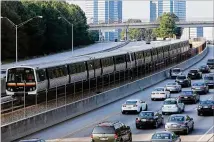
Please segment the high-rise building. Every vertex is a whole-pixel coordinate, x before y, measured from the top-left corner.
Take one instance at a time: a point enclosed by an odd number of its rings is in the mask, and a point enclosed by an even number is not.
[[[152,22],[156,21],[156,19],[164,13],[173,13],[178,17],[180,21],[185,21],[186,19],[186,0],[156,0],[154,1],[150,1],[150,22]],[[203,27],[199,27],[197,28],[190,29],[190,30],[190,37],[202,37],[203,35]],[[189,32],[189,30],[188,29],[184,29],[183,34],[184,36],[186,32]]]
[[[122,21],[122,0],[93,0],[89,1],[90,0],[86,1],[86,9],[85,11],[87,19],[88,17],[88,22],[96,24],[103,23],[121,23]],[[105,40],[113,41],[116,39],[120,39],[120,35],[121,31],[120,29],[115,29],[117,30],[110,30],[112,31],[107,30],[103,30],[99,33],[103,33],[102,36],[103,36]]]

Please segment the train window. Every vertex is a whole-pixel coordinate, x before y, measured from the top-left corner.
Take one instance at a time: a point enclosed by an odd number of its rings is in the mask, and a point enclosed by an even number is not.
[[[88,70],[94,70],[94,66],[93,61],[87,61]]]
[[[50,79],[54,78],[63,77],[61,76],[66,76],[67,74],[67,70],[66,66],[58,66],[60,67],[56,67],[48,69],[48,74],[49,72]]]
[[[109,58],[105,58],[101,59],[102,63],[103,68],[104,67],[107,67],[113,65],[114,64],[113,61],[113,57],[107,57]]]
[[[40,82],[46,80],[46,74],[45,69],[40,69],[36,71],[37,73],[37,81]]]
[[[144,50],[144,56],[147,57],[151,56],[151,54],[150,50],[146,50],[145,52]]]
[[[143,59],[144,55],[143,57],[143,52],[137,52],[136,55],[136,59]]]
[[[100,59],[96,60],[94,60],[94,68],[97,69],[101,68],[100,61]]]
[[[125,55],[121,55],[113,57],[115,58],[115,63],[118,64],[126,62],[125,61]]]
[[[86,68],[85,66],[85,62],[81,62],[80,63],[76,63],[69,65],[70,73],[71,74],[77,74],[75,73],[85,72]]]

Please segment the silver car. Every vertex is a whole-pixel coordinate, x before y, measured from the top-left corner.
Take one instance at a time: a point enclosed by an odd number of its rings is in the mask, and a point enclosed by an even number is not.
[[[202,82],[195,82],[197,83],[193,83],[191,88],[193,92],[194,91],[195,92],[207,94],[209,92],[209,88],[207,84],[206,86],[206,83]]]
[[[186,134],[190,134],[188,133],[194,129],[194,123],[193,118],[191,118],[187,115],[186,114],[180,115],[182,114],[178,114],[176,115],[171,115],[168,119],[168,120],[165,125],[165,129],[166,131],[177,132],[184,132]]]
[[[181,84],[180,86],[177,82],[170,82],[168,83],[167,83],[165,87],[167,91],[174,92],[181,92],[182,90]]]
[[[179,136],[172,132],[166,131],[160,131],[162,132],[157,132],[152,135],[151,142],[181,142],[181,138]]]

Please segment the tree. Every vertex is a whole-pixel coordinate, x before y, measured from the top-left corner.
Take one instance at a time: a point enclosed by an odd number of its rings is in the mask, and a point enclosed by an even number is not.
[[[182,32],[182,29],[177,27],[176,26],[175,22],[179,21],[179,19],[175,14],[171,13],[164,13],[163,15],[159,17],[157,21],[160,23],[160,26],[157,28],[153,30],[156,36],[163,38],[173,37],[173,35],[181,36]]]

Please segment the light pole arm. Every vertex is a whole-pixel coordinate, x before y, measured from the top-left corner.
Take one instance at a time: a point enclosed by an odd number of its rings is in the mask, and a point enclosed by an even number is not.
[[[69,22],[66,18],[62,17],[61,18],[63,19],[68,23],[73,26],[73,24]]]
[[[26,24],[35,18],[42,18],[42,16],[36,16],[34,17],[29,19],[23,22],[18,25],[17,24],[17,28],[18,28]]]
[[[15,27],[17,25],[13,23],[9,18],[5,17],[1,17],[1,18],[5,18],[6,19]]]

